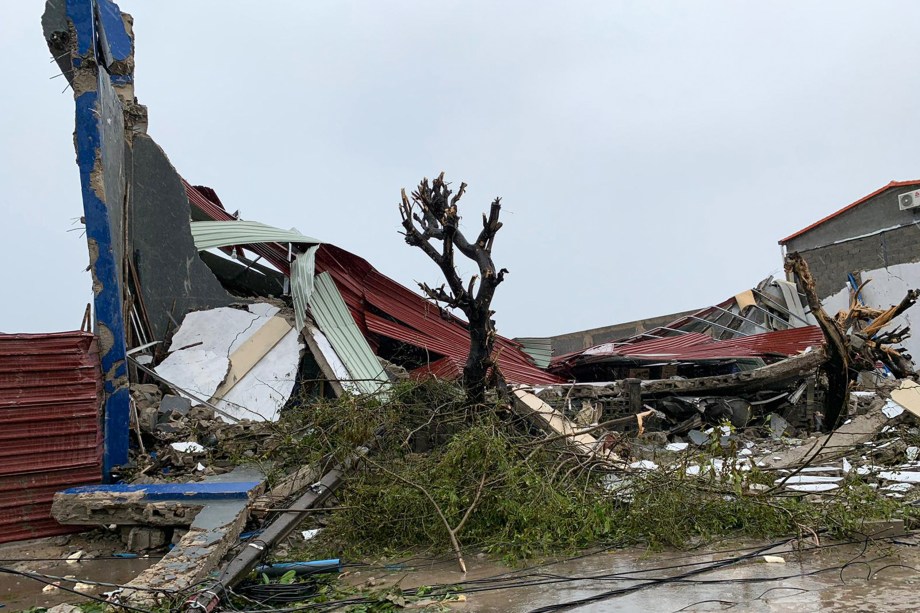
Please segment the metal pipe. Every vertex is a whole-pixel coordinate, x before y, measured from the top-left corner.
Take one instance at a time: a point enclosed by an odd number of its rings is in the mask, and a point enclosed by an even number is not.
[[[739,318],[742,320],[761,328],[767,332],[773,331],[762,324],[749,319],[737,313],[732,312],[717,306],[713,308],[715,308],[734,317]]]
[[[742,334],[736,330],[727,327],[717,323],[697,317],[693,316],[689,316],[690,318],[709,325],[717,327],[739,336],[747,336],[749,335]]]
[[[771,317],[787,326],[787,329],[790,329],[794,327],[791,323],[783,319],[778,317],[777,315],[773,314],[759,306],[755,304],[756,305],[750,305],[754,308],[762,312],[766,315]]]
[[[809,322],[796,314],[792,312],[784,306],[779,304],[774,298],[756,289],[751,290],[762,298],[770,302],[779,310],[797,319],[808,326],[814,325]]]

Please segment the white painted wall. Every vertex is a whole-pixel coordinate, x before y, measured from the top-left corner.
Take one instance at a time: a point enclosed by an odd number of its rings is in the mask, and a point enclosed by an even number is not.
[[[897,304],[903,299],[909,289],[920,289],[920,263],[909,263],[861,272],[862,281],[871,280],[861,292],[863,300],[867,306],[885,309]],[[915,363],[920,363],[920,307],[914,306],[903,314],[895,319],[891,325],[910,326],[913,335],[902,344],[914,358]],[[825,310],[832,316],[841,310],[847,309],[849,305],[849,288],[843,287],[839,292],[822,300]]]

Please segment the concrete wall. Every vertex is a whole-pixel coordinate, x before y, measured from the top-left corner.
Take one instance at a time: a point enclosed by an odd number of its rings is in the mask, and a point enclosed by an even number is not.
[[[884,268],[861,271],[862,280],[872,279],[861,292],[863,300],[868,306],[885,309],[899,303],[910,289],[920,288],[920,262],[904,264],[897,264]],[[915,306],[894,320],[893,326],[910,326],[916,336],[906,339],[903,345],[916,360],[920,360],[920,310]],[[849,289],[841,284],[837,290],[822,300],[825,310],[832,315],[849,307]]]
[[[550,338],[554,356],[580,351],[599,344],[629,337],[670,323],[696,311],[688,311],[640,320],[559,335]]]
[[[872,280],[862,291],[862,299],[867,306],[886,309],[900,302],[908,290],[920,288],[920,209],[901,211],[898,205],[898,195],[911,191],[911,186],[893,187],[785,244],[787,252],[798,251],[807,262],[816,283],[816,290],[827,312],[832,315],[849,307],[848,275],[852,274],[860,282]],[[902,344],[912,356],[920,359],[920,328],[916,337],[908,339]],[[910,326],[912,317],[920,321],[920,314],[911,309],[894,321],[895,325]]]
[[[904,211],[899,210],[898,198],[900,194],[912,191],[910,186],[892,188],[852,209],[789,241],[785,246],[788,252],[809,250],[843,240],[857,237],[893,227],[910,225],[920,222],[920,207]]]
[[[900,264],[920,262],[920,225],[909,224],[899,228],[856,239],[836,243],[800,252],[809,265],[811,271],[816,280],[818,294],[822,299],[839,291],[846,284],[848,272],[854,274],[866,271],[875,271],[873,285],[887,284],[885,269]],[[920,287],[919,283],[914,287]]]

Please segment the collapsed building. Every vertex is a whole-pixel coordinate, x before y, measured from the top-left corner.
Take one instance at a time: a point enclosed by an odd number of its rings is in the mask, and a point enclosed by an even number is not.
[[[232,481],[164,487],[126,484],[58,492],[66,487],[117,480],[143,438],[139,430],[170,440],[170,416],[204,408],[222,422],[275,421],[292,406],[341,395],[371,395],[383,398],[398,379],[460,378],[471,339],[465,321],[382,274],[358,255],[295,230],[275,228],[249,219],[249,212],[228,212],[215,190],[184,178],[149,134],[147,110],[134,96],[134,43],[131,18],[109,0],[71,0],[65,3],[48,1],[42,23],[49,49],[74,90],[75,138],[94,295],[93,309],[82,332],[59,338],[0,337],[0,372],[14,375],[0,382],[0,423],[18,425],[0,436],[20,441],[12,449],[35,449],[49,453],[46,464],[0,468],[0,509],[17,507],[26,496],[30,511],[4,524],[0,540],[55,534],[74,525],[128,524],[132,540],[143,540],[136,528],[155,506],[160,524],[192,527],[165,562],[191,586],[228,551],[221,543],[238,538],[253,502],[266,490],[262,476],[238,472]],[[800,278],[768,279],[715,305],[669,317],[552,338],[496,338],[494,359],[511,387],[515,409],[552,436],[570,438],[578,453],[629,466],[604,423],[634,433],[653,428],[668,440],[697,439],[703,431],[728,422],[739,429],[754,425],[778,432],[827,428],[825,404],[841,392],[826,365],[843,359],[847,380],[878,387],[886,377],[913,375],[909,352],[890,349],[908,338],[906,329],[883,334],[882,327],[898,323],[917,295],[882,293],[870,306],[863,282],[881,271],[861,262],[840,274],[821,268],[822,250],[912,230],[909,223],[827,243],[804,243],[835,219],[873,211],[915,181],[892,185],[784,241],[832,284],[813,287]],[[65,420],[42,430],[27,407],[49,405],[79,388]],[[182,504],[213,505],[215,499],[233,507],[226,524],[204,527],[208,512],[187,513]],[[815,293],[841,313],[833,325],[814,300]],[[200,558],[181,557],[198,538],[206,538],[212,548],[198,547]],[[70,360],[43,361],[46,353],[66,346]],[[288,496],[315,482],[302,478],[285,485]],[[318,504],[324,498],[308,491],[302,504]],[[73,368],[80,375],[69,379],[57,372]],[[57,516],[65,526],[50,518],[53,497]],[[852,284],[838,296],[838,282]],[[902,257],[917,262],[916,250]]]
[[[340,393],[346,388],[364,393],[377,391],[391,380],[385,363],[410,372],[429,369],[441,375],[455,373],[466,357],[469,339],[464,322],[385,276],[355,254],[294,231],[273,228],[225,211],[215,190],[186,182],[147,131],[147,109],[133,96],[133,42],[130,16],[123,15],[113,2],[48,2],[42,24],[49,47],[73,88],[76,105],[76,143],[85,207],[85,219],[95,297],[94,328],[99,337],[106,392],[106,471],[127,461],[129,411],[128,385],[142,374],[172,383],[190,398],[215,404],[225,417],[274,418],[297,388],[314,387],[317,393]],[[559,379],[540,369],[515,341],[499,338],[495,356],[510,383],[550,383]],[[269,395],[252,392],[253,384],[273,388]]]

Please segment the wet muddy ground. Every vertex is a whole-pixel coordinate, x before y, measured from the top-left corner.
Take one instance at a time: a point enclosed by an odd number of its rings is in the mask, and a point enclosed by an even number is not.
[[[763,552],[764,544],[733,544],[702,552],[645,552],[633,550],[614,550],[533,568],[512,571],[474,559],[464,585],[465,602],[450,605],[453,611],[490,611],[529,612],[556,605],[582,602],[569,610],[587,612],[616,611],[630,612],[747,611],[753,612],[872,611],[920,611],[920,540],[910,537],[891,542],[838,544],[796,551],[790,544]],[[450,559],[435,564],[391,572],[362,571],[351,579],[354,583],[372,574],[374,583],[384,580],[384,585],[399,581],[403,587],[465,581]],[[763,553],[781,557],[785,563],[765,563]]]
[[[0,545],[0,567],[17,571],[40,573],[44,575],[119,584],[126,583],[155,562],[161,554],[149,557],[121,558],[113,555],[124,551],[124,546],[116,535],[100,533],[88,533],[84,535],[75,535]],[[3,612],[87,601],[85,597],[62,590],[52,593],[43,592],[46,583],[8,572],[1,572],[0,577],[0,604]],[[94,586],[85,593],[97,595],[117,588],[99,585]],[[74,563],[68,563],[64,558],[79,551],[85,551],[85,557]],[[76,583],[47,578],[45,580],[73,588]]]
[[[512,569],[475,554],[468,557],[469,573],[464,577],[456,568],[456,561],[448,556],[434,560],[411,560],[379,567],[351,567],[344,579],[355,585],[416,587],[422,585],[457,584],[465,600],[449,604],[450,611],[485,611],[530,612],[567,603],[575,605],[570,610],[586,612],[615,611],[633,612],[742,611],[772,611],[801,613],[830,610],[891,612],[920,610],[920,537],[908,536],[885,541],[854,543],[824,543],[820,549],[808,544],[800,550],[789,544],[771,547],[763,543],[726,543],[695,552],[622,550],[600,551],[575,558]],[[0,566],[55,575],[123,584],[154,562],[155,558],[122,559],[109,557],[121,544],[116,540],[84,540],[75,536],[67,546],[56,546],[51,541],[0,547]],[[21,576],[0,573],[0,600],[5,612],[82,600],[63,591],[51,596],[42,592],[43,584]],[[96,556],[70,565],[59,558],[81,548]],[[784,562],[765,562],[763,554],[780,557]],[[113,588],[98,585],[92,593],[100,594]]]

